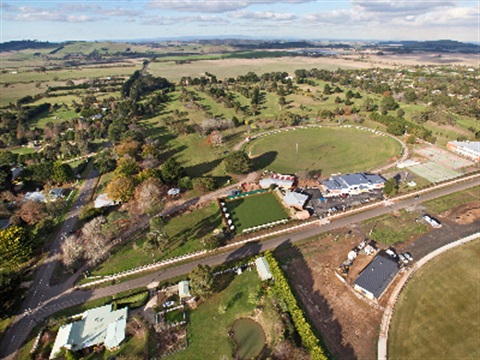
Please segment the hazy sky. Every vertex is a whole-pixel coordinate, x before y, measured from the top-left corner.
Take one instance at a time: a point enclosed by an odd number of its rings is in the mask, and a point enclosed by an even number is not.
[[[74,1],[41,0],[37,1],[1,0],[1,41],[32,39],[55,41],[71,40],[128,39],[186,36],[213,36],[240,35],[258,38],[266,37],[310,39],[357,39],[426,40],[449,39],[464,41],[480,41],[480,0],[460,1],[410,0],[261,0],[95,0]]]

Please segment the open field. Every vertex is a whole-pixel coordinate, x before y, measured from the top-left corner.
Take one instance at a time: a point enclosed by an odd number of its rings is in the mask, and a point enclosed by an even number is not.
[[[262,193],[257,195],[253,195],[225,202],[228,212],[232,215],[231,219],[232,219],[238,233],[240,233],[245,229],[264,224],[288,218],[288,215],[273,193]]]
[[[165,224],[165,231],[169,239],[167,245],[162,248],[160,252],[148,253],[143,250],[143,245],[146,239],[142,237],[138,239],[134,239],[122,245],[112,252],[112,255],[96,269],[92,271],[92,275],[106,275],[111,274],[164,259],[174,257],[191,252],[203,249],[201,239],[212,234],[213,230],[221,225],[220,213],[216,204],[212,204],[201,209],[172,218]]]
[[[452,359],[478,359],[480,355],[480,296],[480,240],[470,243],[449,251],[432,260],[416,273],[400,295],[390,327],[388,349],[389,359],[431,359],[435,358]]]
[[[417,222],[416,220],[421,218],[421,213],[408,212],[405,210],[401,210],[400,212],[386,215],[371,219],[365,222],[363,226],[363,231],[369,234],[372,239],[380,243],[391,245],[405,242],[428,232],[431,227],[421,220]]]
[[[396,156],[400,156],[401,148],[400,144],[389,137],[377,135],[367,132],[349,128],[324,128],[298,129],[294,131],[286,131],[255,139],[247,148],[247,152],[251,152],[252,157],[258,157],[258,168],[265,168],[277,172],[290,174],[302,171],[320,173],[325,176],[329,176],[334,173],[345,173],[359,171],[367,171],[388,163],[390,159]],[[298,144],[298,157],[296,153],[296,144]]]
[[[348,69],[369,68],[368,64],[346,60],[330,57],[315,58],[307,57],[280,57],[276,58],[244,59],[199,60],[188,64],[177,65],[173,62],[156,62],[149,64],[148,70],[155,76],[162,76],[172,80],[177,81],[184,76],[191,76],[193,77],[204,76],[206,71],[212,73],[221,79],[245,74],[250,71],[260,74],[271,72],[284,71],[292,75],[296,69],[310,69],[314,68],[332,70],[340,68]]]
[[[467,190],[460,192],[455,193],[433,200],[424,203],[428,211],[433,213],[438,214],[447,210],[455,208],[457,206],[473,201],[480,201],[480,185]]]

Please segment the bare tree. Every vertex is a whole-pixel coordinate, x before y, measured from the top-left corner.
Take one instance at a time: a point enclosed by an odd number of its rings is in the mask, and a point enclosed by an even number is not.
[[[84,245],[85,252],[85,256],[89,261],[90,264],[95,264],[102,259],[106,252],[109,239],[102,231],[103,224],[106,224],[106,219],[103,215],[95,218],[86,224],[85,225],[82,230],[82,238]]]
[[[17,212],[18,216],[20,216],[22,220],[26,222],[27,224],[32,225],[39,223],[45,216],[45,205],[34,201],[25,201]]]
[[[62,261],[65,266],[69,268],[73,267],[84,255],[84,246],[80,243],[75,235],[70,235],[72,236],[67,237],[61,246],[62,254]]]
[[[135,193],[135,198],[138,210],[141,214],[155,212],[161,210],[162,202],[166,194],[167,188],[159,179],[155,178],[148,178],[141,184],[136,188]]]
[[[212,145],[217,146],[218,146],[222,145],[223,141],[223,136],[221,132],[217,130],[215,130],[211,132],[209,136],[209,141]]]

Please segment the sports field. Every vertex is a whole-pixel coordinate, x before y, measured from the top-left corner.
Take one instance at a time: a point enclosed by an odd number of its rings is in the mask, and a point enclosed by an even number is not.
[[[256,167],[282,173],[292,174],[301,171],[315,172],[328,176],[333,173],[346,173],[360,171],[368,171],[390,162],[395,156],[400,157],[401,153],[401,145],[392,138],[353,128],[341,128],[324,127],[318,128],[299,129],[281,132],[275,132],[270,135],[255,139],[247,148],[247,153],[251,151],[251,157],[258,157],[256,161]]]
[[[480,359],[480,241],[476,240],[457,248],[450,250],[429,262],[415,274],[401,294],[390,327],[388,347],[388,359]]]
[[[289,218],[287,213],[283,207],[272,193],[263,193],[225,202],[226,206],[238,233],[240,233],[245,229],[280,220]]]

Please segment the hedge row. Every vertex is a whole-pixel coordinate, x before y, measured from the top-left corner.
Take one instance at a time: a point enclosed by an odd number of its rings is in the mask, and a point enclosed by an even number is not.
[[[302,340],[303,345],[310,353],[312,360],[327,360],[328,358],[324,349],[320,346],[319,341],[305,317],[303,312],[298,305],[297,301],[280,267],[270,251],[266,251],[265,256],[269,264],[270,269],[275,281],[274,285],[278,293],[283,299],[287,305],[296,329]]]

